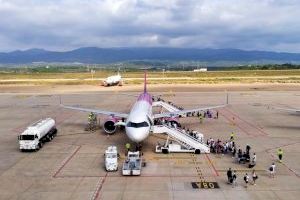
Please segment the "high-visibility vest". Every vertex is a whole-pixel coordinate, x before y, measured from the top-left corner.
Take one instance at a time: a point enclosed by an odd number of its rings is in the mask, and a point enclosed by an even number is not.
[[[283,155],[283,150],[278,150],[277,154],[278,152],[278,155]]]

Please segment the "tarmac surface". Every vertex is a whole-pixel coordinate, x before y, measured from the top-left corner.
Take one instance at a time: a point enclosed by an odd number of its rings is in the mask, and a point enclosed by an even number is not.
[[[223,141],[228,140],[231,132],[235,132],[237,145],[244,149],[247,143],[251,146],[251,152],[257,153],[257,164],[255,168],[258,175],[257,184],[244,187],[243,175],[247,172],[251,174],[251,170],[245,165],[236,163],[230,155],[201,154],[197,155],[187,153],[159,154],[153,152],[158,141],[163,142],[166,137],[153,135],[146,139],[143,144],[144,158],[147,164],[142,170],[142,175],[137,177],[124,177],[121,173],[121,167],[124,160],[125,143],[130,142],[124,133],[120,130],[113,135],[107,136],[102,129],[94,132],[84,132],[88,114],[74,111],[66,110],[59,107],[59,97],[54,94],[36,93],[1,93],[0,101],[0,199],[136,199],[140,200],[155,199],[239,199],[299,199],[300,193],[300,115],[273,109],[272,106],[300,108],[300,90],[290,91],[246,91],[233,91],[229,93],[229,106],[219,109],[219,119],[205,119],[202,125],[196,117],[183,118],[180,121],[183,126],[199,131],[204,134],[205,140],[211,137]],[[128,112],[136,97],[99,91],[62,94],[61,97],[63,104],[123,112]],[[17,136],[26,126],[43,117],[52,117],[56,119],[58,131],[58,136],[37,152],[19,152]],[[223,104],[227,95],[223,92],[194,92],[188,89],[188,92],[174,92],[175,96],[169,95],[165,99],[185,108]],[[121,156],[118,171],[107,173],[104,168],[104,152],[108,145],[117,145]],[[238,185],[234,188],[227,183],[226,171],[230,167],[238,171]],[[220,188],[212,188],[212,183],[206,188],[192,188],[192,182],[216,182]],[[276,173],[275,178],[269,178],[267,170],[273,161],[276,165]],[[277,162],[276,150],[280,147],[284,150],[283,163]],[[105,117],[101,116],[99,122],[105,121]]]

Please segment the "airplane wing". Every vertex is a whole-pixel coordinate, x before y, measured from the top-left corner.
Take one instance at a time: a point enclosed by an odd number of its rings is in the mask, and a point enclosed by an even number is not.
[[[109,111],[100,110],[96,109],[82,108],[78,107],[70,106],[61,105],[61,107],[68,109],[81,111],[84,112],[93,112],[93,113],[106,115],[119,117],[123,118],[127,118],[128,116],[128,114],[124,113],[113,112]]]
[[[186,110],[182,110],[174,112],[167,112],[158,114],[154,114],[154,118],[155,118],[172,117],[182,115],[187,113],[200,111],[207,110],[211,109],[220,108],[227,106],[227,104],[223,104],[225,105],[212,106],[199,108]]]
[[[300,112],[300,109],[284,108],[278,107],[274,107],[274,109],[281,110],[283,110],[291,112]]]

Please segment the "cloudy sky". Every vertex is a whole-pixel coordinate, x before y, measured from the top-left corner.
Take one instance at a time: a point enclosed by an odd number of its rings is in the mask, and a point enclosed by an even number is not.
[[[300,52],[300,1],[296,0],[0,0],[0,51],[5,52],[19,49],[40,48],[63,51],[81,47],[93,46],[100,47],[147,47],[152,46],[210,48],[237,48],[249,50],[265,50],[295,52]]]

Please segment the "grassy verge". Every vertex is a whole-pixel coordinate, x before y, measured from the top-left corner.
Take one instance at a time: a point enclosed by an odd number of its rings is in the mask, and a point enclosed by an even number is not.
[[[207,84],[230,83],[300,83],[300,70],[238,70],[236,71],[224,71],[202,72],[188,72],[184,71],[180,72],[165,72],[164,74],[161,72],[148,72],[148,84]],[[100,85],[100,80],[91,80],[91,73],[32,73],[28,74],[10,73],[0,73],[0,85],[19,85],[17,84],[24,85],[28,84],[33,85]],[[140,84],[143,82],[143,71],[139,72],[131,72],[123,73],[122,77],[126,79],[125,84],[131,84],[129,85]],[[93,78],[105,78],[113,74],[106,71],[95,72]],[[155,80],[151,80],[151,78],[156,78]],[[73,80],[66,80],[71,79]]]

